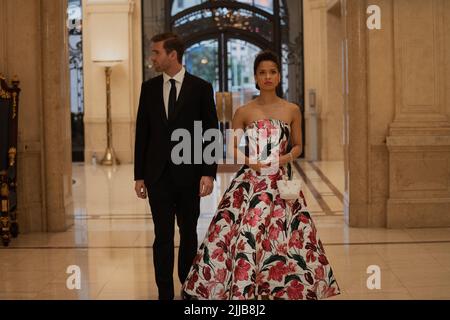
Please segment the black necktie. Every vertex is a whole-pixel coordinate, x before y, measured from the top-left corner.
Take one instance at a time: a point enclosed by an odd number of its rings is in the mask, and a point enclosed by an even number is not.
[[[177,97],[176,82],[174,79],[170,79],[171,87],[169,96],[168,109],[168,118],[169,120],[173,119],[173,115],[174,115],[176,101]]]

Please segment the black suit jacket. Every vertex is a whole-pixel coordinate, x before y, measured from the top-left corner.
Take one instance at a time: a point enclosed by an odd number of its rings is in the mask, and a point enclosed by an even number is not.
[[[145,180],[146,186],[151,186],[160,178],[165,166],[169,163],[172,174],[177,184],[189,186],[198,183],[202,176],[216,177],[217,164],[208,165],[203,162],[199,164],[194,164],[194,121],[201,121],[203,132],[212,128],[218,129],[218,122],[214,100],[213,89],[211,84],[186,72],[177,101],[173,118],[169,122],[166,116],[163,94],[163,75],[158,76],[147,81],[142,84],[139,106],[136,123],[135,154],[135,161],[134,172],[135,180]],[[174,129],[186,129],[190,134],[192,144],[190,164],[175,165],[172,161],[171,154],[173,147],[179,143],[170,141]],[[199,136],[196,142],[201,144],[202,152],[207,145]]]

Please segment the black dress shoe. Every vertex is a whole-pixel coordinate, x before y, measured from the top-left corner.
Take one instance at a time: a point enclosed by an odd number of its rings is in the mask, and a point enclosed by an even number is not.
[[[185,292],[184,290],[181,290],[181,294],[182,300],[195,300],[194,297],[193,297]]]
[[[183,290],[181,290],[181,294],[180,295],[183,301],[184,300],[190,300],[190,296]]]

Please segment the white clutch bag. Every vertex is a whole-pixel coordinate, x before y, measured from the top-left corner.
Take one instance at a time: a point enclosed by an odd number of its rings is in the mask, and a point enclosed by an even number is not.
[[[300,197],[301,185],[301,180],[294,179],[289,181],[286,175],[282,180],[278,180],[277,182],[277,186],[280,194],[280,197],[285,200],[294,200],[299,198]]]

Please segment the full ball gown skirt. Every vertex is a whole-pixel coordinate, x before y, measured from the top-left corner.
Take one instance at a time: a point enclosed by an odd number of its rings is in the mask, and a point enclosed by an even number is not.
[[[339,288],[312,219],[306,208],[306,202],[302,191],[298,200],[288,202],[280,198],[276,182],[286,174],[290,175],[290,166],[287,165],[268,175],[259,174],[245,165],[241,168],[224,194],[194,261],[183,287],[184,292],[195,299],[222,300],[283,299],[295,300],[306,299],[323,299],[339,294]],[[289,125],[281,120],[266,119],[255,121],[245,128],[245,133],[250,145],[256,146],[256,154],[259,160],[276,153],[281,155],[286,153],[290,131]]]

